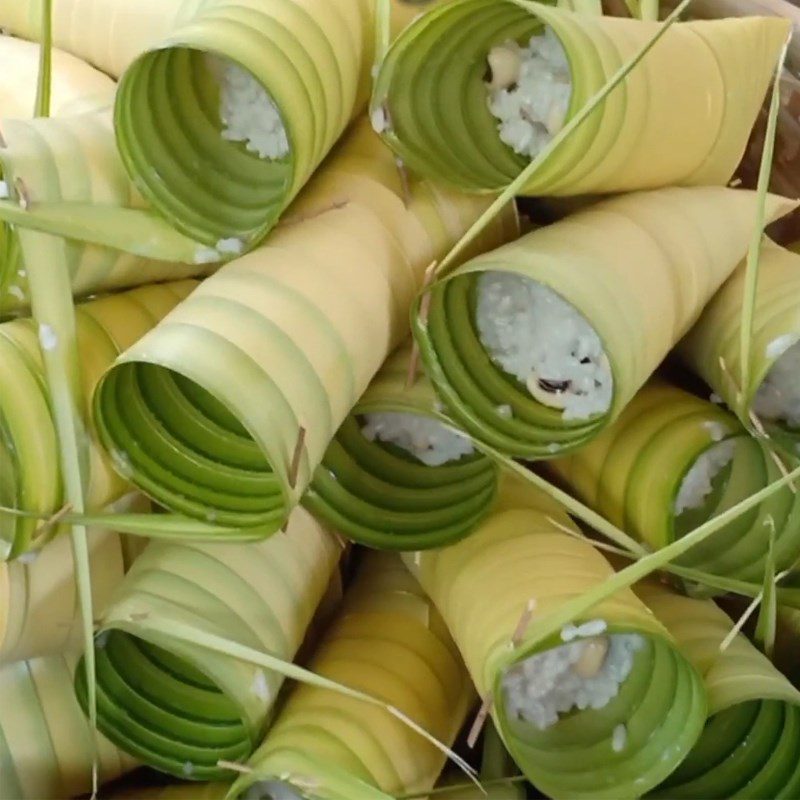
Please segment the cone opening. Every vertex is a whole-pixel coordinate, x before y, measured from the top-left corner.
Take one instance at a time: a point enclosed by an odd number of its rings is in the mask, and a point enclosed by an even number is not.
[[[237,761],[248,757],[255,745],[240,709],[196,666],[177,655],[132,634],[112,628],[97,635],[96,641],[98,729],[119,748],[157,769],[186,780],[214,780],[229,777],[229,773],[216,765],[219,760]],[[75,671],[75,684],[78,699],[85,712],[87,706],[85,673],[82,658]]]
[[[705,704],[700,677],[664,638],[611,625],[601,634],[606,636],[635,635],[640,644],[633,654],[630,670],[615,694],[600,708],[574,709],[558,716],[557,722],[542,729],[510,712],[500,677],[495,688],[498,721],[512,755],[534,785],[551,796],[600,797],[639,796],[658,785],[681,761],[700,735],[705,714]],[[563,641],[551,641],[531,652],[522,648],[511,669],[537,653],[563,645]]]
[[[581,346],[592,343],[593,351],[570,359],[574,362],[568,369],[580,380],[592,384],[592,394],[580,396],[580,386],[576,390],[568,412],[564,407],[563,383],[554,386],[546,380],[542,390],[540,379],[551,378],[550,374],[537,375],[533,384],[535,395],[527,384],[534,367],[551,369],[546,358],[553,360],[549,350],[536,364],[528,363],[531,354],[525,352],[524,341],[495,361],[490,350],[493,345],[500,354],[503,343],[497,336],[513,335],[514,328],[497,326],[489,330],[491,302],[481,307],[480,289],[481,273],[472,272],[458,275],[433,288],[427,321],[423,324],[417,316],[415,323],[422,356],[432,380],[456,422],[477,439],[508,453],[530,458],[551,458],[586,442],[607,420],[613,396],[613,369],[602,344],[591,327],[576,310],[572,315],[573,321],[582,323],[586,330],[574,340]],[[578,416],[600,406],[607,409],[583,418]],[[555,350],[562,351],[571,343],[557,339]],[[564,365],[554,361],[559,382]],[[525,375],[526,382],[502,367],[518,370],[518,375]],[[555,389],[547,394],[548,404],[541,402],[546,390]],[[590,357],[587,365],[579,364],[584,356]],[[561,332],[571,333],[568,327],[560,326]],[[489,339],[488,346],[482,340],[482,333]],[[572,309],[561,299],[563,307]]]
[[[496,189],[506,185],[525,165],[526,159],[516,154],[498,135],[497,121],[489,109],[486,86],[487,56],[493,48],[511,40],[524,45],[542,28],[542,23],[528,11],[513,3],[487,3],[471,0],[435,9],[408,27],[390,50],[377,79],[371,107],[372,114],[387,111],[385,138],[413,170],[467,188]]]
[[[198,383],[168,368],[142,362],[129,362],[117,365],[108,372],[97,388],[94,399],[94,414],[99,438],[111,455],[114,468],[152,499],[171,510],[214,524],[242,527],[266,526],[274,530],[280,527],[288,514],[288,503],[281,480],[273,471],[265,454],[238,418],[217,398]]]
[[[224,255],[251,248],[276,221],[287,200],[293,173],[292,134],[267,88],[236,62],[195,48],[174,46],[146,53],[125,72],[119,86],[115,107],[115,126],[119,150],[127,170],[146,199],[181,232]],[[241,106],[255,102],[261,112],[244,113]]]
[[[304,500],[308,507],[350,538],[375,547],[398,550],[419,549],[438,546],[454,541],[470,532],[489,508],[497,490],[497,470],[489,460],[478,453],[437,466],[427,466],[396,446],[366,439],[362,434],[361,424],[356,416],[349,416],[324,455],[323,464],[316,471],[309,491]]]

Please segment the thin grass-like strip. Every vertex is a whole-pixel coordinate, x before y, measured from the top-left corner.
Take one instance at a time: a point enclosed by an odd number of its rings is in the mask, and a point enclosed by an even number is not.
[[[675,188],[633,194],[606,200],[472,260],[447,275],[418,299],[412,312],[412,329],[430,378],[452,418],[476,440],[508,454],[531,459],[549,458],[571,451],[588,442],[613,421],[695,320],[747,250],[751,222],[758,200],[756,193],[719,187]],[[583,419],[564,419],[561,411],[536,402],[526,387],[493,363],[479,338],[474,309],[479,275],[496,270],[540,282],[572,305],[595,330],[607,356],[614,387],[610,409]],[[769,196],[766,219],[776,219],[796,206],[793,201]],[[511,406],[511,418],[504,418],[496,412],[499,405]]]

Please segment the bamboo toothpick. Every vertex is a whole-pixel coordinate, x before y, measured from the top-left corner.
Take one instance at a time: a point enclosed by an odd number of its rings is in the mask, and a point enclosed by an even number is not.
[[[218,760],[216,765],[220,768],[229,770],[243,774],[251,774],[254,770],[250,767],[242,763],[223,760]]]
[[[70,502],[66,503],[56,512],[38,527],[34,532],[33,538],[35,539],[55,525],[59,523],[64,517],[72,511],[73,506]]]
[[[400,178],[403,203],[405,207],[409,207],[411,200],[411,194],[408,173],[402,159],[396,156],[395,162],[398,172]]]
[[[300,426],[296,443],[288,475],[290,488],[294,489],[296,485],[303,449],[305,444],[306,430],[303,426]]]
[[[433,260],[428,266],[425,271],[421,290],[420,309],[418,317],[420,321],[423,325],[427,325],[431,299],[429,289],[436,276],[437,261]],[[415,338],[412,342],[412,347],[410,355],[406,383],[406,390],[414,386],[418,372],[419,360],[420,355],[418,342]]]
[[[492,691],[490,690],[483,696],[481,705],[470,729],[467,739],[467,744],[470,749],[474,747],[493,705]],[[526,604],[509,641],[513,649],[517,648],[522,641],[532,619],[537,603],[536,598],[530,598]]]
[[[13,182],[19,198],[19,205],[24,210],[28,210],[31,204],[31,201],[27,186],[21,177],[16,177]]]

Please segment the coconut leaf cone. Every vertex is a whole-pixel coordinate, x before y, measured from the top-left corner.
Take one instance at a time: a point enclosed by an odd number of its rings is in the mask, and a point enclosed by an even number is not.
[[[28,318],[0,324],[0,495],[2,505],[48,516],[60,510],[65,502],[58,459],[58,441],[53,414],[45,384],[42,358],[36,325]],[[81,380],[84,396],[88,399],[100,376],[118,354],[134,342],[196,287],[194,280],[133,289],[129,292],[92,301],[79,306],[76,313],[77,343],[81,361]],[[111,465],[112,458],[91,438],[87,448],[87,506],[93,510],[100,509],[129,490],[129,484]],[[9,558],[40,547],[60,531],[60,525],[43,526],[40,519],[1,515],[0,533]]]
[[[113,780],[134,768],[137,762],[113,746],[99,734],[93,737],[74,694],[72,676],[77,658],[74,654],[53,656],[17,662],[0,667],[0,797],[18,800],[58,800],[83,794],[91,790],[93,755],[96,749],[99,779],[103,781]]]
[[[754,398],[772,366],[785,351],[800,340],[800,256],[765,239],[760,255],[752,332],[750,385],[743,387],[746,426],[752,425],[748,414],[753,408]],[[740,340],[741,324],[740,314],[744,295],[745,267],[743,262],[710,302],[696,324],[681,343],[678,352],[687,365],[705,380],[732,409],[741,411],[742,405],[739,401],[741,366]],[[774,441],[796,456],[800,430],[784,419],[762,419],[762,424]]]
[[[488,204],[484,200],[444,192],[429,184],[412,182],[409,205],[403,203],[403,182],[390,155],[362,120],[263,247],[224,266],[135,347],[125,353],[105,377],[94,398],[94,415],[106,447],[126,454],[134,483],[161,504],[190,516],[229,525],[278,530],[307,487],[332,438],[389,353],[408,335],[408,310],[430,263],[445,253]],[[513,235],[517,225],[510,208],[479,237],[476,248],[487,249]]]
[[[500,475],[498,466],[480,452],[437,466],[427,465],[399,447],[367,439],[361,432],[360,415],[367,413],[398,412],[420,415],[452,426],[452,422],[441,410],[432,387],[423,375],[417,375],[412,386],[407,386],[411,346],[404,346],[389,358],[338,431],[325,454],[302,501],[312,512],[324,518],[345,536],[369,546],[397,550],[423,549],[440,546],[464,537],[490,509],[496,495]]]
[[[451,745],[463,723],[475,694],[460,656],[441,618],[396,555],[373,553],[367,554],[338,614],[316,652],[310,666],[314,672],[378,697],[401,711],[447,746]],[[302,685],[294,689],[264,741],[249,761],[253,771],[239,778],[228,796],[245,797],[248,788],[259,781],[282,781],[319,800],[374,800],[431,790],[444,764],[446,755],[386,711],[318,687]]]
[[[505,743],[520,768],[536,787],[552,798],[613,798],[638,796],[658,785],[681,762],[699,737],[706,714],[706,699],[699,674],[679,653],[669,633],[628,589],[598,603],[590,613],[575,620],[604,619],[610,633],[639,632],[647,644],[635,655],[633,669],[616,696],[603,708],[572,712],[543,731],[506,713],[502,676],[507,668],[534,653],[562,644],[557,635],[537,642],[517,630],[529,604],[534,603],[533,619],[544,617],[570,599],[598,588],[614,573],[609,564],[589,543],[558,528],[573,526],[566,516],[530,509],[505,511],[490,516],[470,537],[447,548],[409,555],[406,561],[445,619],[481,696],[492,698],[492,716]],[[619,753],[612,748],[612,732],[620,723],[627,727],[627,743]]]
[[[421,299],[414,306],[412,325],[429,376],[452,418],[475,438],[505,453],[530,459],[547,458],[584,445],[615,419],[692,323],[747,250],[757,203],[757,193],[717,187],[663,189],[633,194],[604,201],[462,265],[431,288],[428,313],[421,313]],[[613,377],[613,396],[609,410],[585,419],[564,420],[561,411],[536,402],[525,386],[493,364],[478,337],[473,310],[478,275],[493,270],[514,273],[544,284],[571,304],[593,326],[603,345]],[[769,195],[766,206],[766,220],[773,220],[795,206],[794,202]],[[511,405],[512,418],[505,418],[497,412],[500,405]]]
[[[546,462],[546,469],[583,502],[652,549],[663,547],[781,477],[781,469],[764,443],[749,436],[733,415],[714,404],[700,399],[655,378],[639,391],[616,422],[585,447],[568,457]],[[775,525],[775,559],[778,572],[794,565],[800,556],[800,498],[787,485],[755,509],[726,526],[677,561],[679,565],[752,583],[757,588],[762,581],[768,553],[770,526]],[[711,490],[697,507],[675,514],[675,503],[684,478],[700,456],[724,440],[733,443],[733,459],[712,479]]]
[[[533,195],[570,195],[627,191],[671,185],[726,184],[741,159],[791,23],[783,18],[751,18],[682,23],[672,26],[657,45],[563,146],[558,147],[524,185],[521,193]],[[471,191],[498,191],[512,182],[527,162],[499,139],[496,121],[487,108],[485,83],[486,57],[491,48],[511,38],[524,45],[546,25],[552,29],[566,51],[573,86],[566,122],[658,31],[658,23],[581,14],[524,0],[459,0],[436,9],[410,25],[395,42],[381,65],[370,108],[381,119],[384,139],[413,170]]]
[[[637,587],[637,592],[674,637],[680,650],[702,675],[708,695],[708,720],[700,740],[686,759],[653,796],[674,799],[682,798],[794,798],[800,793],[800,694],[766,657],[741,634],[737,635],[723,653],[719,648],[731,629],[731,619],[710,601],[683,597],[660,585],[647,583]]]
[[[110,112],[96,110],[64,117],[29,120],[3,120],[2,127],[6,147],[0,148],[0,170],[11,197],[0,204],[0,313],[25,309],[30,303],[29,262],[37,256],[23,230],[32,229],[68,238],[48,240],[53,253],[66,262],[73,294],[77,296],[163,280],[184,278],[209,272],[210,268],[203,247],[172,230],[167,222],[151,213],[125,172],[116,149]],[[209,260],[220,261],[216,254]]]
[[[262,739],[283,676],[170,635],[170,628],[178,624],[190,627],[199,636],[212,634],[288,661],[295,656],[342,552],[339,543],[315,522],[304,509],[297,509],[286,532],[254,545],[213,545],[152,542],[134,564],[101,619],[96,644],[99,730],[124,750],[156,769],[190,780],[217,780],[230,777],[228,771],[216,765],[219,760],[246,760]],[[76,671],[76,686],[80,701],[85,707],[86,689],[83,670]]]
[[[6,35],[0,35],[0,119],[26,119],[33,116],[40,48],[37,44]],[[54,49],[52,55],[51,113],[55,116],[87,110],[104,102],[108,103],[114,92],[114,82],[106,75],[66,52]]]

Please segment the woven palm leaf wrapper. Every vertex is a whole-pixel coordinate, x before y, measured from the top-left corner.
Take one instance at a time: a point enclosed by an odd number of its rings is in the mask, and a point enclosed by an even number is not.
[[[502,452],[531,459],[552,457],[587,443],[617,417],[678,340],[691,327],[706,304],[746,252],[757,202],[756,193],[718,187],[660,189],[609,199],[468,262],[433,285],[427,305],[417,300],[411,322],[429,376],[452,418],[474,438]],[[473,309],[480,274],[489,271],[512,273],[543,284],[573,306],[593,328],[602,344],[613,381],[613,395],[608,410],[586,418],[565,419],[561,410],[537,402],[525,385],[496,367],[479,339]],[[795,202],[768,195],[765,218],[772,220],[793,209]],[[511,417],[498,412],[504,406],[511,406]]]
[[[261,0],[150,0],[133,8],[127,0],[109,0],[99,7],[90,0],[65,0],[55,12],[54,42],[121,77],[115,111],[115,127],[120,154],[134,182],[154,208],[184,234],[212,249],[220,242],[238,240],[241,250],[252,248],[270,230],[351,121],[367,104],[375,51],[375,4],[366,0],[280,0],[265,6]],[[273,100],[288,140],[288,154],[275,159],[261,158],[242,143],[224,138],[219,108],[220,88],[208,55],[234,63],[254,76]],[[41,30],[41,14],[35,2],[24,1],[0,14],[0,24],[31,35]],[[414,3],[392,0],[391,29],[396,34],[420,9]],[[80,31],[77,19],[91,19],[93,24]]]
[[[110,111],[97,109],[78,114],[29,120],[1,120],[5,147],[0,148],[0,172],[10,198],[0,201],[0,314],[23,310],[29,305],[28,266],[31,259],[65,260],[73,295],[79,296],[164,280],[176,280],[209,272],[218,255],[209,256],[199,244],[173,231],[167,222],[153,214],[127,176],[116,149]],[[31,230],[54,234],[51,238],[34,235]]]
[[[27,563],[20,560],[0,564],[0,664],[75,650],[80,645],[81,627],[74,568],[69,537],[61,536],[48,544]],[[102,609],[125,573],[120,535],[110,530],[90,529],[89,536],[92,592],[94,607]]]
[[[21,661],[0,667],[0,797],[18,800],[61,800],[91,792],[93,755],[96,749],[99,781],[113,780],[136,767],[136,761],[113,746],[99,733],[93,737],[74,694],[72,678],[78,656],[73,653]]]
[[[697,323],[679,345],[678,354],[691,369],[704,379],[729,407],[744,414],[744,423],[749,427],[754,423],[749,414],[757,409],[756,396],[774,364],[785,352],[800,340],[800,256],[765,239],[760,254],[752,330],[750,381],[747,387],[740,386],[741,366],[740,337],[746,266],[742,263],[707,306]],[[800,426],[780,418],[771,419],[758,416],[759,420],[770,437],[795,456],[799,455]],[[744,397],[744,407],[739,401],[740,387]]]
[[[391,355],[338,431],[328,448],[302,501],[312,512],[325,519],[344,535],[369,546],[397,550],[424,549],[443,545],[467,535],[492,506],[500,476],[499,468],[478,450],[457,460],[438,465],[427,464],[397,446],[366,438],[362,433],[360,418],[365,413],[398,412],[425,417],[449,426],[453,423],[442,411],[431,385],[423,375],[419,375],[411,386],[407,386],[411,348],[409,344]]]
[[[176,625],[221,637],[289,661],[294,657],[339,560],[341,545],[303,509],[295,510],[286,533],[249,546],[153,541],[136,561],[100,621],[95,647],[97,663],[98,727],[110,740],[148,765],[181,778],[200,781],[230,778],[230,773],[216,764],[220,760],[246,760],[262,739],[283,676],[171,635]],[[83,669],[76,672],[76,690],[84,708],[86,689]]]
[[[348,590],[338,615],[320,644],[311,663],[312,671],[375,696],[400,710],[447,746],[452,744],[474,699],[474,691],[460,656],[440,616],[396,555],[373,552],[366,555],[357,578]],[[239,778],[228,796],[242,798],[269,797],[271,783],[293,787],[299,796],[327,800],[386,800],[390,797],[414,793],[423,795],[433,787],[445,761],[445,754],[385,710],[314,686],[300,685],[293,691],[264,741],[249,762],[253,771]]]
[[[64,500],[58,455],[57,437],[45,383],[38,332],[32,319],[20,319],[0,324],[0,505],[45,515],[54,514],[62,508]],[[141,288],[88,302],[78,307],[76,313],[78,349],[81,355],[81,379],[84,395],[87,400],[102,373],[119,353],[132,344],[198,285],[189,280]],[[100,509],[130,490],[129,482],[111,467],[111,459],[92,438],[87,444],[85,455],[88,469],[87,504],[90,509]],[[62,529],[59,525],[42,525],[42,520],[2,514],[0,518],[0,545],[2,558],[12,558],[42,546]],[[124,473],[124,463],[118,467]]]
[[[35,43],[0,34],[0,119],[25,119],[33,116],[40,54],[40,47]],[[51,113],[56,116],[66,113],[77,113],[109,100],[114,90],[114,82],[106,75],[77,58],[61,50],[53,49],[52,56]]]
[[[626,191],[670,185],[726,184],[740,160],[791,25],[788,20],[772,18],[680,23],[670,28],[637,67],[568,140],[551,154],[525,185],[520,193],[534,195],[569,195]],[[389,50],[377,78],[370,107],[387,142],[412,169],[471,191],[496,191],[510,184],[527,162],[499,139],[496,121],[487,107],[486,58],[492,47],[511,39],[524,45],[547,25],[561,42],[568,60],[572,87],[566,122],[658,31],[658,23],[581,14],[524,0],[460,0],[432,10],[407,28]]]
[[[123,355],[105,377],[95,396],[94,415],[106,447],[125,453],[135,484],[163,505],[188,515],[224,524],[278,530],[307,487],[333,436],[390,352],[408,335],[408,310],[430,263],[444,254],[488,205],[483,199],[445,192],[430,184],[411,182],[408,206],[404,202],[404,183],[391,156],[363,120],[350,134],[263,247],[224,266],[141,343]],[[515,213],[510,207],[477,239],[476,250],[489,248],[515,235]]]
[[[781,468],[765,444],[747,434],[733,415],[718,406],[655,378],[641,389],[616,422],[585,447],[563,459],[548,461],[545,467],[576,496],[600,514],[653,549],[662,548],[782,477]],[[800,497],[787,485],[751,511],[737,518],[676,561],[679,565],[752,583],[756,594],[764,573],[769,548],[770,528],[774,525],[776,570],[781,571],[794,565],[800,555]],[[697,460],[715,449],[719,450],[722,442],[730,442],[730,460],[711,479],[707,491],[698,504],[675,513],[681,487]],[[697,479],[702,481],[705,473],[701,470]]]
[[[574,528],[564,513],[552,512],[548,503],[543,511],[511,509],[490,516],[471,536],[447,548],[407,555],[406,561],[445,619],[481,696],[490,700],[495,725],[519,767],[537,788],[551,798],[634,798],[655,787],[680,763],[699,737],[706,714],[706,702],[700,676],[678,652],[668,632],[629,590],[621,591],[592,608],[591,620],[605,620],[608,633],[639,633],[645,640],[617,694],[601,709],[574,710],[543,730],[507,713],[503,678],[507,669],[534,654],[563,644],[557,635],[536,643],[528,637],[524,619],[532,607],[534,618],[544,617],[570,599],[604,583],[614,570],[588,542],[561,529]],[[613,748],[614,730],[624,724],[627,738],[623,748]],[[575,620],[575,624],[587,622],[588,617]]]
[[[733,623],[713,602],[680,596],[662,585],[646,583],[635,590],[675,638],[680,650],[702,675],[708,696],[708,719],[699,741],[686,759],[653,796],[677,800],[681,798],[723,798],[738,797],[754,800],[764,798],[795,798],[800,792],[800,694],[769,660],[739,633],[723,653],[719,649]]]

